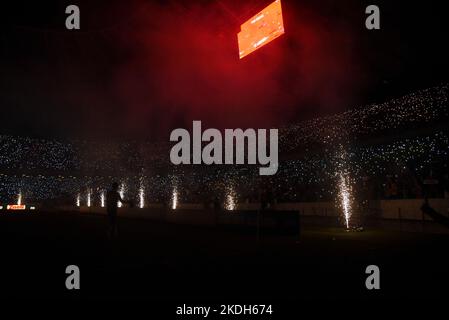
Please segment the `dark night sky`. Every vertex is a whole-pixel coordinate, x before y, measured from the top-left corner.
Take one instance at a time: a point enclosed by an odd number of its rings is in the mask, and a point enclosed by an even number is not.
[[[413,4],[403,1],[364,1],[310,0],[296,1],[282,0],[286,34],[243,60],[239,60],[236,37],[240,24],[272,1],[261,0],[181,1],[163,2],[133,1],[48,1],[44,4],[36,2],[15,1],[9,5],[2,3],[0,11],[0,118],[2,122],[0,133],[58,138],[91,136],[168,139],[168,132],[179,126],[189,127],[194,119],[203,121],[205,126],[223,128],[276,126],[320,115],[334,113],[354,106],[383,100],[447,81],[446,19],[442,1],[429,1]],[[81,9],[81,31],[65,30],[65,6],[76,3]],[[381,31],[365,30],[365,6],[375,4],[381,8]]]

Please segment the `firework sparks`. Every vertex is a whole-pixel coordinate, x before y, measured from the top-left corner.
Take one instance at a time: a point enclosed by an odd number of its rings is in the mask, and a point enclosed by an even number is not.
[[[349,229],[351,216],[352,216],[352,201],[353,203],[352,194],[352,190],[351,181],[348,169],[349,164],[347,158],[347,154],[343,146],[340,146],[340,149],[338,153],[337,166],[337,176],[338,198],[338,204],[342,211],[344,216],[346,228]]]
[[[120,188],[119,193],[121,198],[124,199],[125,191],[126,191],[126,187],[124,183],[122,183]],[[118,203],[118,207],[122,207],[122,204],[119,200]]]
[[[101,207],[105,207],[105,191],[103,190],[100,195],[100,199]]]
[[[19,207],[22,203],[22,194],[23,193],[19,192],[17,201],[17,205],[19,205]]]
[[[339,194],[340,204],[342,208],[345,219],[346,227],[349,228],[349,224],[351,216],[351,188],[348,177],[345,177],[343,173],[340,173],[339,184]]]
[[[80,207],[80,205],[81,197],[79,193],[78,194],[76,200],[76,206],[79,207]]]
[[[178,194],[177,187],[175,186],[173,187],[172,198],[172,208],[174,211],[177,207],[178,205]]]
[[[139,206],[140,208],[144,208],[144,190],[143,186],[141,186],[139,192]]]
[[[139,191],[138,195],[139,199],[139,208],[144,208],[145,204],[145,188],[144,179],[144,175],[142,174],[139,179]]]
[[[224,206],[226,210],[232,211],[236,209],[236,195],[234,189],[232,185],[230,185],[226,188],[227,190],[227,192]]]
[[[88,189],[87,194],[87,206],[90,207],[91,205],[91,189]]]

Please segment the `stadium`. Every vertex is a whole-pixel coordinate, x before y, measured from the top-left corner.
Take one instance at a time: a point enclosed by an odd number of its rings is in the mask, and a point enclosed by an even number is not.
[[[449,242],[449,119],[446,51],[442,47],[437,8],[408,8],[397,25],[392,22],[403,7],[382,2],[386,19],[381,30],[365,30],[364,4],[353,0],[340,7],[331,1],[295,3],[291,1],[249,1],[245,4],[230,0],[192,2],[179,0],[168,3],[135,0],[126,5],[122,3],[80,5],[82,15],[89,11],[79,30],[68,30],[54,13],[66,7],[58,1],[36,9],[46,19],[35,21],[12,4],[2,32],[0,94],[2,126],[0,133],[0,240],[4,244],[1,270],[5,299],[142,299],[154,302],[160,313],[174,315],[178,307],[229,304],[273,304],[276,314],[297,314],[299,302],[309,300],[447,299],[449,264],[444,254]],[[194,120],[222,132],[227,128],[278,128],[278,167],[274,175],[260,175],[258,164],[173,164],[170,160],[170,130],[189,127]],[[81,290],[70,290],[66,282],[66,267],[73,265],[81,270]],[[426,36],[418,37],[420,29],[406,24],[421,11],[427,14]],[[381,272],[381,288],[368,289],[368,267],[375,265]],[[111,198],[116,211],[111,214]],[[35,274],[27,274],[30,264]]]
[[[189,168],[173,165],[167,160],[169,153],[169,142],[157,143],[130,141],[120,143],[83,141],[52,141],[9,136],[2,136],[0,148],[2,172],[1,191],[4,206],[18,202],[38,204],[41,209],[49,209],[64,206],[74,209],[85,207],[104,207],[104,193],[113,181],[120,181],[123,196],[132,198],[140,209],[157,204],[172,206],[173,193],[176,189],[178,205],[195,205],[199,207],[213,203],[217,196],[222,208],[226,208],[226,201],[232,197],[233,209],[260,204],[260,186],[269,191],[272,204],[311,202],[338,202],[338,170],[343,170],[353,186],[354,195],[359,201],[372,200],[441,198],[447,197],[447,160],[448,152],[447,119],[447,84],[419,91],[378,105],[365,106],[331,116],[311,120],[280,129],[280,173],[267,182],[258,175],[255,166],[245,165],[235,165],[228,169],[215,165]]]

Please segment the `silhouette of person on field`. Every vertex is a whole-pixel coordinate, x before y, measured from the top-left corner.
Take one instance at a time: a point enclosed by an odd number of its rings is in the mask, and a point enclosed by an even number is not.
[[[107,214],[109,222],[109,235],[111,238],[117,236],[117,218],[118,202],[126,203],[132,206],[132,201],[127,201],[121,198],[120,194],[118,191],[118,183],[114,182],[111,189],[107,192],[106,197],[106,202]]]

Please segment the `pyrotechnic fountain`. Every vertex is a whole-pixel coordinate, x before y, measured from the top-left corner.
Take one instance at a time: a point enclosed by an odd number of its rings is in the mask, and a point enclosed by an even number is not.
[[[179,202],[179,192],[178,188],[179,182],[177,176],[173,175],[170,177],[172,188],[171,201],[170,206],[172,210],[174,210],[178,208]]]
[[[144,179],[142,175],[140,178],[139,196],[139,208],[144,208],[145,204],[145,194]]]
[[[352,214],[352,204],[353,200],[351,179],[348,168],[347,157],[346,151],[344,149],[342,145],[337,156],[337,167],[336,174],[337,178],[338,198],[338,207],[340,207],[344,216],[345,224],[347,229],[351,228],[350,227],[350,222]]]
[[[343,173],[340,173],[339,184],[339,195],[340,205],[342,209],[344,214],[346,227],[349,229],[349,224],[351,216],[351,192],[352,190],[349,179],[348,177],[345,177]]]
[[[236,194],[234,188],[232,184],[231,184],[226,187],[226,195],[225,204],[224,206],[226,210],[230,210],[231,211],[236,209]]]
[[[19,207],[22,203],[22,194],[23,193],[19,192],[17,201],[17,205],[19,205]]]
[[[142,185],[139,190],[139,206],[140,208],[144,208],[144,189]]]
[[[103,190],[100,195],[100,199],[101,207],[105,207],[105,191]]]
[[[81,196],[79,192],[76,199],[76,206],[79,207],[80,207]]]
[[[119,192],[121,198],[124,199],[125,191],[126,193],[126,188],[125,183],[122,183],[120,187]],[[118,205],[118,207],[122,207],[122,204],[119,200]]]
[[[173,186],[172,197],[172,205],[171,207],[174,211],[177,208],[178,204],[178,193],[176,185]]]
[[[91,205],[91,189],[88,189],[87,192],[87,206],[90,207]]]

